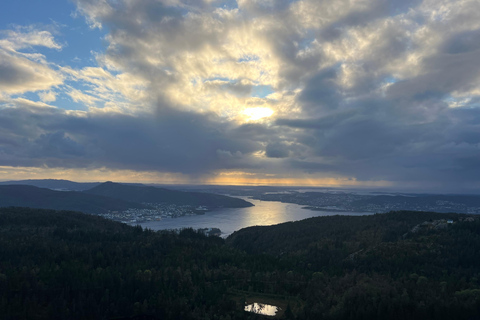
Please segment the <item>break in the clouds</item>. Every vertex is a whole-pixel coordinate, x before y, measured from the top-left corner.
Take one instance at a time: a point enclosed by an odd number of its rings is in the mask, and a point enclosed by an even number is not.
[[[150,0],[95,1],[76,0],[66,21],[49,25],[5,25],[0,35],[0,166],[55,170],[123,170],[177,174],[195,179],[226,178],[220,182],[264,183],[390,185],[395,187],[451,191],[474,191],[480,180],[480,6],[477,0],[345,1],[272,1],[248,0],[226,1]],[[68,49],[80,40],[70,36],[69,21],[83,22],[81,33],[86,38],[100,35],[101,47],[91,48],[90,56],[74,57]]]

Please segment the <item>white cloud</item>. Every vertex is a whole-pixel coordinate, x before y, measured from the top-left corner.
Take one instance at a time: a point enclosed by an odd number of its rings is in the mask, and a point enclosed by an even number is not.
[[[44,47],[52,49],[61,50],[63,46],[56,42],[52,34],[48,31],[35,29],[32,25],[28,27],[16,27],[16,30],[4,30],[0,32],[1,39],[0,40],[0,47],[12,51],[17,51],[21,49],[38,46]]]
[[[102,24],[101,20],[106,17],[112,14],[113,10],[109,4],[107,0],[100,0],[98,1],[76,1],[77,7],[77,12],[80,14],[85,16],[91,28],[102,28]]]
[[[45,92],[40,92],[39,95],[40,99],[44,102],[54,102],[56,99],[56,93],[53,91],[43,91]]]
[[[63,76],[59,73],[43,63],[30,60],[21,55],[3,50],[0,47],[0,91],[1,91],[7,94],[19,94],[31,91],[47,90],[54,86],[59,85],[63,83]]]
[[[89,107],[94,107],[99,100],[99,99],[91,95],[87,94],[86,94],[82,91],[78,90],[74,88],[70,88],[70,89],[71,90],[66,93],[71,97],[74,102],[80,102],[84,104]]]
[[[146,88],[148,83],[140,77],[127,73],[119,73],[115,75],[105,68],[97,67],[86,67],[82,69],[73,69],[69,67],[62,67],[60,70],[65,74],[68,80],[74,83],[83,85],[86,89],[80,90],[69,86],[68,94],[77,102],[83,102],[90,106],[95,106],[99,107],[103,104],[114,103],[119,107],[123,108],[125,112],[132,112],[141,110],[145,108],[145,102],[148,98]]]
[[[22,52],[19,50],[40,46],[52,49],[60,50],[62,46],[56,43],[51,33],[43,30],[38,30],[31,26],[29,27],[16,27],[16,30],[5,30],[0,32],[0,91],[7,95],[20,94],[31,91],[47,90],[62,83],[63,83],[63,76],[57,71],[53,69],[47,62],[44,55],[38,53]]]

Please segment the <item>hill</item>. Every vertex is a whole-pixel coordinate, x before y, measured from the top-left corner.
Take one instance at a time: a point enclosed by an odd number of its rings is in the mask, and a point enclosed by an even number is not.
[[[334,216],[316,217],[294,222],[288,222],[272,226],[256,226],[245,228],[235,232],[227,238],[228,243],[240,249],[245,250],[250,253],[267,253],[275,256],[287,253],[292,253],[303,250],[313,243],[318,243],[326,240],[340,242],[345,246],[352,246],[348,249],[353,252],[364,247],[372,246],[385,241],[395,241],[399,239],[416,225],[429,220],[448,219],[457,220],[464,215],[450,213],[397,211],[384,214],[378,214],[367,216],[344,216],[340,215]]]
[[[230,249],[224,246],[222,238],[210,237],[187,230],[178,233],[144,231],[139,227],[132,227],[98,217],[74,212],[45,210],[25,208],[0,208],[0,318],[5,320],[22,319],[217,319],[226,316],[236,319],[245,318],[243,310],[227,294],[226,288],[221,284],[226,277],[232,278],[231,272],[223,269],[230,264],[239,264],[244,255],[233,256]]]
[[[37,187],[42,188],[46,188],[54,190],[71,191],[81,191],[90,189],[100,184],[100,182],[82,183],[67,180],[55,179],[31,179],[27,180],[10,181],[0,182],[0,185],[28,185]]]
[[[283,193],[278,192],[272,193],[257,194],[253,198],[265,201],[279,201],[289,203],[293,203],[308,206],[308,209],[319,210],[321,211],[334,209],[341,211],[372,212],[374,213],[405,210],[408,211],[418,211],[449,212],[475,214],[480,213],[480,195],[444,195],[440,194],[436,195],[430,194],[369,194],[338,192],[289,192]]]
[[[408,196],[398,195],[380,195],[369,197],[363,197],[362,199],[352,202],[350,206],[357,208],[365,208],[369,206],[373,206],[379,208],[385,207],[396,208],[405,208],[405,210],[415,210],[415,208],[433,208],[437,212],[460,212],[464,213],[469,212],[474,212],[479,213],[478,208],[480,208],[480,195],[440,195],[418,194],[406,195]]]
[[[251,227],[234,233],[226,240],[216,237],[208,237],[188,229],[178,232],[143,230],[82,213],[22,208],[2,208],[0,212],[0,307],[4,319],[266,319],[244,311],[245,303],[259,302],[277,305],[282,309],[275,319],[326,319],[330,320],[363,319],[480,319],[480,219],[476,216],[420,212],[394,212],[370,216],[322,217],[267,227]]]
[[[187,192],[171,190],[157,187],[128,185],[110,182],[105,182],[91,189],[84,191],[84,193],[97,195],[120,199],[127,199],[134,202],[141,203],[165,203],[181,205],[204,206],[212,208],[220,207],[237,208],[253,206],[251,203],[241,199],[216,194],[196,192]]]
[[[139,208],[141,209],[148,208],[148,206],[119,199],[115,199],[97,195],[71,191],[56,191],[44,188],[40,188],[32,186],[20,185],[0,185],[0,207],[8,207],[12,206],[38,208],[61,210],[69,210],[78,211],[95,214],[105,213],[109,211],[123,211],[129,208]]]
[[[369,216],[340,216],[320,217],[265,227],[249,227],[236,232],[227,238],[227,244],[248,254],[265,254],[276,257],[278,265],[289,266],[285,282],[291,293],[298,292],[305,302],[302,318],[307,319],[447,319],[451,318],[480,319],[480,284],[477,277],[480,273],[480,219],[476,216],[426,212],[401,211]]]

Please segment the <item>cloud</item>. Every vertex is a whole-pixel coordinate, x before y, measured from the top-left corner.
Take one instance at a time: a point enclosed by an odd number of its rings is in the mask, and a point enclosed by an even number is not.
[[[6,165],[97,168],[174,172],[199,176],[217,174],[223,170],[281,177],[298,175],[330,177],[368,183],[388,181],[403,184],[473,186],[480,176],[474,161],[479,158],[478,120],[480,116],[480,4],[477,0],[339,1],[300,0],[296,1],[191,1],[181,0],[109,1],[76,0],[77,14],[84,16],[90,27],[105,29],[105,51],[96,53],[96,65],[78,68],[48,64],[46,56],[34,52],[38,46],[58,50],[62,48],[48,32],[17,29],[6,34],[0,45],[0,90],[7,106],[0,114],[4,124],[0,160]],[[54,93],[84,106],[81,112],[46,107],[45,102],[56,102]],[[44,104],[12,99],[9,95],[26,93],[37,90]],[[30,124],[26,127],[18,119]]]
[[[280,143],[271,143],[266,146],[265,150],[266,152],[266,156],[270,158],[285,158],[289,156],[289,153],[288,146],[284,144]]]
[[[438,54],[425,59],[423,63],[424,67],[424,72],[420,75],[416,77],[397,82],[388,88],[387,94],[393,98],[410,97],[417,100],[432,98],[443,98],[455,92],[468,92],[479,87],[478,81],[480,80],[480,62],[479,51],[451,54]]]
[[[63,83],[63,76],[54,70],[53,70],[43,63],[40,63],[15,54],[11,54],[0,49],[0,90],[8,94],[22,93],[32,91],[48,90],[52,87]]]
[[[56,100],[56,93],[53,91],[44,91],[46,92],[41,92],[38,94],[41,100],[41,101],[46,102],[52,102]]]
[[[56,42],[51,32],[44,30],[40,30],[36,29],[32,26],[22,27],[16,26],[15,30],[4,30],[0,31],[0,46],[7,49],[11,51],[16,51],[22,49],[34,47],[45,47],[51,49],[61,50],[63,46]]]
[[[72,88],[71,88],[69,92],[67,94],[71,97],[74,102],[80,102],[87,106],[95,106],[96,102],[101,100],[91,95],[85,93],[79,90]]]
[[[316,49],[320,64],[314,73],[310,72],[303,79],[305,85],[296,98],[303,111],[295,117],[282,117],[275,122],[282,128],[296,129],[296,133],[289,132],[290,141],[304,146],[303,158],[290,155],[289,159],[292,170],[299,169],[309,173],[320,172],[329,172],[335,175],[349,176],[364,181],[395,181],[397,185],[415,183],[420,186],[469,189],[474,187],[480,174],[473,164],[480,155],[478,140],[475,133],[479,128],[473,121],[479,117],[478,86],[480,74],[478,48],[474,43],[477,33],[475,15],[471,10],[479,5],[471,1],[463,1],[456,9],[454,2],[446,2],[442,9],[431,2],[412,3],[418,7],[416,11],[408,10],[371,21],[367,19],[353,20],[348,23],[342,20],[337,25],[342,30],[333,37],[323,38],[323,46]]]
[[[457,33],[452,36],[443,43],[442,48],[442,52],[449,54],[458,54],[465,53],[473,51],[476,51],[480,49],[480,30],[479,29],[475,30],[469,30]]]
[[[15,31],[12,30],[0,31],[0,92],[7,94],[19,94],[31,91],[47,90],[54,86],[63,83],[63,76],[58,72],[50,67],[43,55],[36,53],[26,53],[18,50],[36,47],[43,47],[60,50],[62,46],[55,42],[51,33],[47,31],[37,30],[32,27],[21,28],[17,27]]]
[[[480,109],[452,109],[445,104],[438,106],[432,116],[428,111],[423,115],[414,108],[399,110],[392,109],[384,110],[387,101],[377,102],[377,107],[372,107],[373,101],[368,104],[351,111],[315,119],[301,120],[279,119],[277,125],[303,130],[304,137],[299,136],[297,142],[302,144],[310,150],[310,156],[303,160],[293,160],[292,167],[299,168],[308,172],[329,172],[345,176],[353,176],[360,180],[377,180],[394,181],[399,185],[406,182],[448,184],[445,189],[472,184],[480,178],[480,173],[474,163],[480,155],[480,141],[477,134],[479,127],[476,121],[480,116]]]
[[[0,166],[27,166],[67,168],[96,168],[107,167],[111,169],[126,169],[143,171],[154,170],[168,172],[177,172],[195,175],[213,171],[223,168],[242,167],[252,167],[248,162],[242,163],[248,155],[257,150],[258,145],[247,137],[236,137],[232,132],[235,128],[212,115],[202,115],[176,111],[164,106],[153,116],[149,114],[139,115],[130,115],[119,113],[68,112],[58,108],[40,108],[23,101],[11,101],[16,106],[3,108],[0,113],[0,124],[2,124],[2,139],[0,143]]]

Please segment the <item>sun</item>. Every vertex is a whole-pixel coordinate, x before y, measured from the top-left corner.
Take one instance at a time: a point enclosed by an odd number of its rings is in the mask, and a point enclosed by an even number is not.
[[[243,111],[243,115],[244,114],[249,118],[246,120],[253,121],[258,120],[263,118],[270,117],[274,112],[272,109],[264,107],[258,107],[254,108],[248,108]]]

